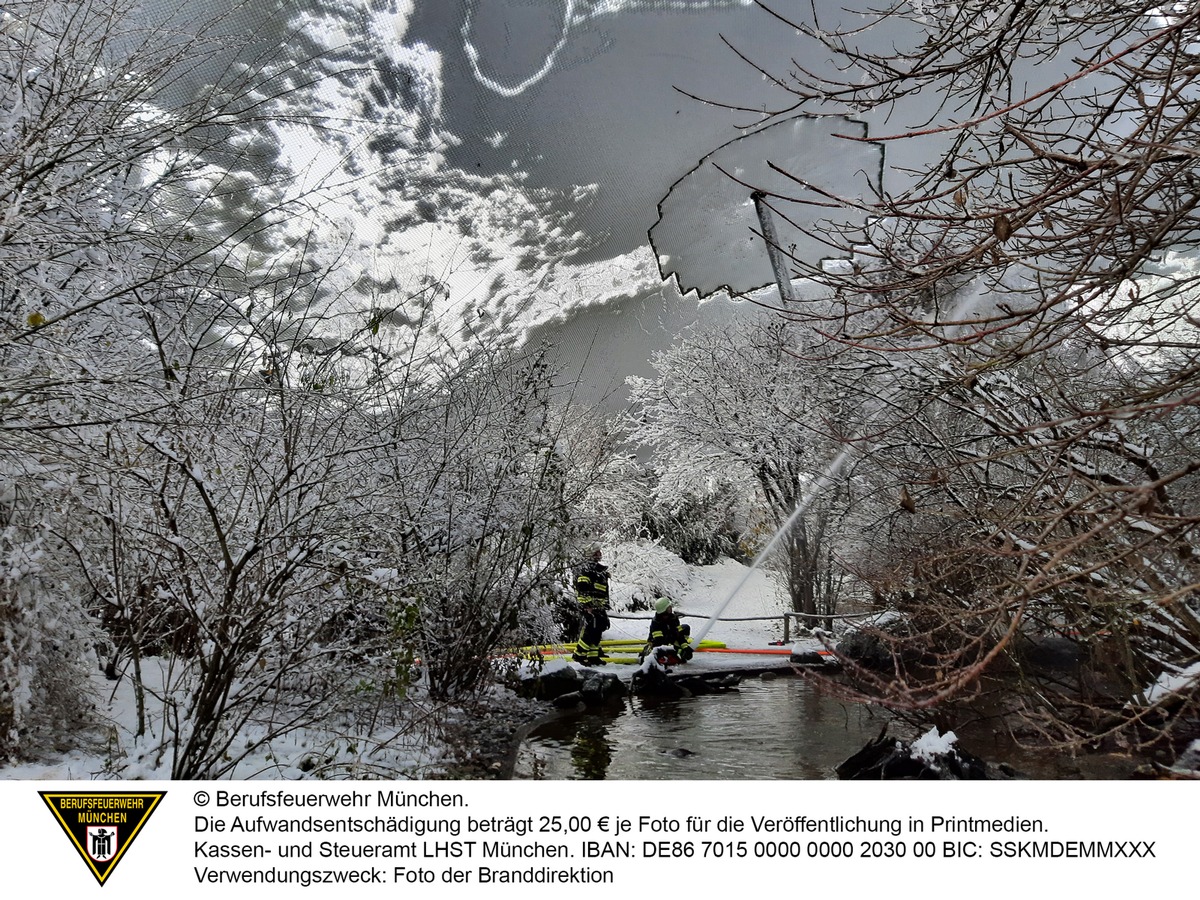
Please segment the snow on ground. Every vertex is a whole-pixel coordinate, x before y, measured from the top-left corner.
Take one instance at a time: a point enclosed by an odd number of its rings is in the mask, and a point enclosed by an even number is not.
[[[1165,673],[1152,685],[1145,691],[1145,703],[1150,704],[1158,702],[1173,694],[1181,693],[1192,688],[1196,681],[1200,681],[1200,662],[1193,664],[1176,674]]]
[[[637,596],[652,605],[655,590],[675,601],[675,611],[691,627],[693,635],[725,643],[728,648],[764,650],[764,655],[699,652],[686,667],[686,671],[758,668],[768,665],[786,666],[791,648],[821,649],[823,645],[813,637],[784,646],[778,644],[783,635],[783,612],[789,608],[785,590],[776,575],[762,569],[752,569],[728,558],[709,566],[688,566],[659,546],[644,542],[617,545],[603,549],[610,572],[610,627],[603,638],[646,640],[653,611],[626,612],[630,604]],[[609,668],[623,677],[632,675],[633,667],[617,665]],[[720,617],[709,626],[709,617],[719,612]]]
[[[365,699],[359,709],[339,708],[321,721],[271,737],[265,721],[252,721],[241,728],[224,757],[229,769],[221,776],[238,779],[359,778],[417,778],[446,768],[447,748],[430,732],[428,706],[416,698],[399,702]],[[164,660],[150,657],[142,661],[146,690],[146,734],[138,735],[137,703],[131,678],[109,681],[99,672],[93,675],[93,690],[97,699],[93,733],[78,735],[79,746],[37,762],[26,762],[0,767],[0,780],[123,780],[170,779],[173,749],[161,726],[162,707],[154,698],[173,696],[161,687],[179,672],[170,673]],[[270,710],[285,720],[288,712],[280,708]]]
[[[714,565],[695,567],[680,566],[684,571],[682,582],[675,590],[666,592],[675,602],[675,610],[697,635],[710,617],[724,604],[728,604],[706,635],[706,639],[722,641],[737,647],[764,647],[782,637],[782,613],[787,608],[779,585],[774,576],[760,569],[747,574],[747,567],[735,561],[726,559]],[[642,585],[621,580],[620,556],[616,555],[611,564],[613,623],[605,638],[646,638],[653,612],[635,613],[620,612],[633,593],[639,591]],[[635,620],[615,618],[627,615],[640,617]],[[735,596],[734,589],[744,581]]]

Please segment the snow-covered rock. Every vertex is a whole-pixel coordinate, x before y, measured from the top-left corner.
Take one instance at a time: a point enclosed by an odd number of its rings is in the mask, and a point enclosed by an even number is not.
[[[835,768],[838,778],[844,780],[977,780],[1012,777],[1014,773],[1005,766],[994,767],[958,746],[956,735],[952,731],[941,735],[935,727],[911,743],[889,737],[886,726],[879,736]]]

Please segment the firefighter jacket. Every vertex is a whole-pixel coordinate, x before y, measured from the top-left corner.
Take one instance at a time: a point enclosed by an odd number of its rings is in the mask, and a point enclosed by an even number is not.
[[[577,598],[582,607],[592,607],[603,610],[608,608],[609,583],[608,568],[602,564],[592,561],[586,564],[577,576],[575,585]]]
[[[650,624],[649,643],[654,647],[670,645],[677,646],[687,645],[689,638],[690,628],[681,624],[679,617],[672,611],[664,611],[655,615]]]

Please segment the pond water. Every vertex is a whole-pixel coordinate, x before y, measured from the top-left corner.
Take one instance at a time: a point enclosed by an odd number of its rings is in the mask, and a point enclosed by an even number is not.
[[[620,708],[561,719],[535,730],[520,748],[513,777],[557,779],[833,779],[835,766],[880,732],[886,718],[867,707],[845,704],[818,693],[804,678],[782,677],[770,680],[746,679],[734,690],[669,701],[630,696]]]
[[[747,678],[734,690],[676,700],[630,697],[614,709],[564,717],[534,730],[519,749],[512,777],[519,779],[728,780],[773,779],[834,779],[834,768],[878,734],[890,717],[880,710],[839,701],[821,693],[806,679],[786,676],[769,679]],[[964,737],[962,746],[992,763],[1006,762],[1029,777],[1040,779],[1108,779],[1129,777],[1137,762],[1128,757],[1105,755],[1073,757],[1069,754],[1023,749],[997,735]],[[897,726],[890,732],[898,736],[913,736],[909,728]]]

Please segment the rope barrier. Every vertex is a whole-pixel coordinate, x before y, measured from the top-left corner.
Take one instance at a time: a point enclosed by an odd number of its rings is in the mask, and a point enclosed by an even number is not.
[[[779,619],[779,614],[772,616],[768,616],[748,618],[724,618],[720,621],[727,622],[771,621]],[[610,613],[609,616],[612,619],[619,619],[649,622],[654,616],[615,615]],[[681,618],[689,618],[706,619],[710,616],[699,614],[692,614],[680,613],[676,614]]]
[[[822,613],[802,613],[790,611],[769,616],[737,618],[723,617],[720,621],[731,622],[771,621],[784,617],[791,617],[812,618],[820,620],[847,620],[872,616],[881,614],[877,611],[848,614],[837,614],[829,615]],[[652,616],[626,615],[610,614],[609,618],[642,621],[650,621]],[[709,615],[697,614],[678,613],[679,618],[688,618],[709,619]]]
[[[842,621],[878,615],[878,612],[871,612],[848,614],[839,614],[803,613],[788,611],[780,615],[755,617],[723,618],[723,622],[764,622],[775,621],[782,617],[783,635],[782,639],[784,643],[791,643],[791,622],[793,618],[800,620],[808,618],[823,622],[837,620]],[[678,613],[679,618],[708,619],[710,624],[701,629],[701,641],[711,623],[712,616],[696,614]],[[651,621],[652,617],[624,615],[610,615],[610,619],[647,622]]]

